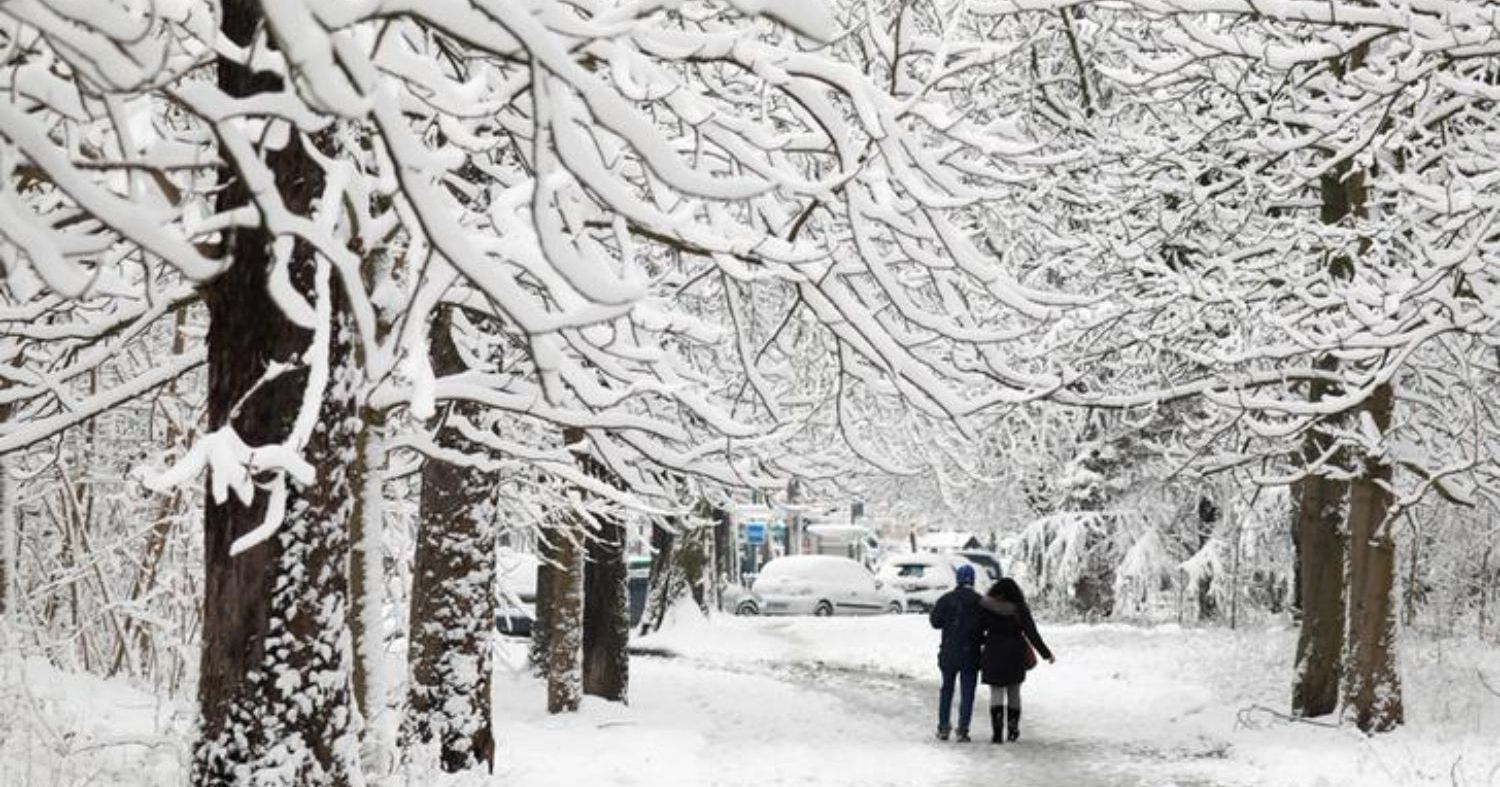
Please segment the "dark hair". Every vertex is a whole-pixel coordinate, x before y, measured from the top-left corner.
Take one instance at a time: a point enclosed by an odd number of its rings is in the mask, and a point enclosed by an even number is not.
[[[1008,577],[1003,577],[993,584],[988,591],[988,595],[1024,607],[1027,603],[1023,591],[1015,581]]]

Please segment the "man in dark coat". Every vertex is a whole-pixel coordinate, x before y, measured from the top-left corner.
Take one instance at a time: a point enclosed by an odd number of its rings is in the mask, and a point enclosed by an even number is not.
[[[960,690],[959,717],[957,731],[957,741],[968,742],[983,638],[979,595],[973,588],[975,573],[970,565],[962,565],[956,569],[957,586],[939,598],[929,614],[931,627],[942,631],[938,662],[942,678],[940,693],[937,738],[947,741],[950,731],[951,707],[956,681]]]

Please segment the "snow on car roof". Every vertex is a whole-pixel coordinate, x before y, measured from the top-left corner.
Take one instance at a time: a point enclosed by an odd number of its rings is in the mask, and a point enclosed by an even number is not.
[[[845,557],[825,555],[793,555],[775,558],[766,564],[759,573],[760,577],[784,575],[812,574],[832,568],[846,569],[850,566],[864,570],[858,562]]]

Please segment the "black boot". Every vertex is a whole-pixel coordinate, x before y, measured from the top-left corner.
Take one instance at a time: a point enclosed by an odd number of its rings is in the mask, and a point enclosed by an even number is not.
[[[950,732],[949,729],[940,727],[937,731],[936,736],[939,741],[948,741]]]
[[[1003,724],[1004,710],[1004,706],[991,706],[990,711],[990,717],[992,725],[992,743],[1000,744],[1004,742],[1004,728]]]
[[[1009,708],[1007,711],[1007,722],[1009,726],[1008,737],[1008,741],[1016,741],[1019,736],[1019,724],[1021,713],[1021,708]]]

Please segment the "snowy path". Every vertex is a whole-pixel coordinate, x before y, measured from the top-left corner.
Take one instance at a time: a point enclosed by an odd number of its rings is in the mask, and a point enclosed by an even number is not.
[[[989,742],[990,731],[987,714],[987,689],[981,685],[973,722],[973,742],[964,745],[933,740],[930,745],[964,760],[958,774],[940,783],[946,787],[993,785],[1003,776],[1007,783],[1037,787],[1153,787],[1170,784],[1179,787],[1215,787],[1219,784],[1188,773],[1173,773],[1184,769],[1152,752],[1070,735],[1043,720],[1024,719],[1022,740],[997,746]],[[908,679],[866,672],[816,668],[793,670],[797,680],[832,695],[859,711],[890,719],[897,735],[931,735],[931,730],[914,722],[930,720],[935,711],[939,682]]]
[[[506,784],[832,785],[978,787],[1002,782],[1027,787],[1234,787],[1266,783],[1241,763],[1224,762],[1232,746],[1216,730],[1231,732],[1233,714],[1209,713],[1210,691],[1144,667],[1162,658],[1156,648],[1174,648],[1184,637],[1132,632],[1128,662],[1118,650],[1122,633],[1081,626],[1054,644],[1066,660],[1041,670],[1027,686],[1024,737],[1018,744],[991,745],[983,692],[973,725],[975,743],[939,742],[933,736],[937,687],[934,635],[919,616],[872,619],[719,619],[710,624],[690,621],[639,642],[632,664],[632,703],[628,708],[587,700],[581,714],[552,718],[541,712],[541,685],[521,674],[496,691],[501,749],[515,753],[504,773]],[[560,762],[531,754],[568,746],[586,738],[590,756]]]
[[[1047,709],[1027,716],[1022,741],[997,746],[988,741],[987,688],[980,686],[973,723],[974,742],[962,744],[931,739],[938,687],[938,680],[917,677],[900,671],[844,666],[815,659],[764,661],[740,661],[671,656],[688,661],[694,668],[734,675],[759,675],[787,684],[799,692],[821,694],[830,705],[841,707],[851,716],[878,724],[878,739],[865,741],[871,746],[907,748],[917,743],[949,761],[945,774],[929,774],[924,783],[952,787],[992,785],[1003,779],[1005,783],[1038,787],[1219,787],[1220,782],[1205,779],[1175,757],[1149,748],[1091,739],[1060,729],[1056,719],[1081,709]],[[762,630],[797,653],[800,643],[794,627],[771,624]]]

